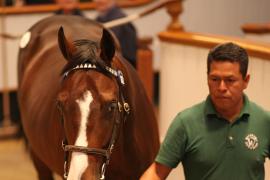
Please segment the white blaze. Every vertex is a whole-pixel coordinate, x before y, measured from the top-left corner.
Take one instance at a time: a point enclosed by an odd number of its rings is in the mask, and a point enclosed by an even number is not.
[[[83,96],[83,99],[77,99],[76,102],[78,103],[80,110],[81,114],[81,118],[78,136],[74,145],[87,147],[88,145],[86,133],[87,121],[88,116],[90,111],[89,106],[90,108],[90,103],[92,102],[93,98],[90,91],[86,91]],[[86,154],[78,152],[73,152],[72,155],[70,163],[70,167],[68,176],[67,180],[80,180],[83,173],[87,167],[88,165],[88,157]]]

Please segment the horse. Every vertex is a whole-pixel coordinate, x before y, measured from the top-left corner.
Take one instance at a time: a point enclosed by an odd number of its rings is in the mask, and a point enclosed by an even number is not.
[[[21,39],[18,60],[18,99],[21,112],[22,124],[29,147],[32,160],[40,180],[48,180],[53,179],[53,173],[59,174],[63,179],[74,180],[91,180],[102,179],[117,180],[138,179],[143,172],[153,161],[159,148],[159,142],[158,125],[152,105],[135,70],[122,56],[118,41],[112,33],[97,22],[78,16],[57,15],[43,19],[32,26]]]

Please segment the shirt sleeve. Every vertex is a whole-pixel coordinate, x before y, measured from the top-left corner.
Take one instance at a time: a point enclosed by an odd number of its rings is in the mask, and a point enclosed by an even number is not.
[[[159,163],[167,166],[173,168],[175,168],[179,163],[182,159],[185,153],[187,137],[184,128],[183,122],[181,119],[181,117],[179,113],[174,119],[168,130],[165,138],[161,146],[155,161]]]

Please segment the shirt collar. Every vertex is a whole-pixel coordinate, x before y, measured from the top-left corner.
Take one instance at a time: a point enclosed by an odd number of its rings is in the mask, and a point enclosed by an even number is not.
[[[205,107],[205,116],[209,118],[214,117],[212,118],[216,117],[214,118],[220,118],[220,116],[217,112],[214,106],[210,97],[210,95],[208,95],[205,102],[206,106]],[[250,110],[250,102],[247,96],[244,94],[243,96],[244,100],[244,104],[240,113],[238,117],[239,118],[244,117],[248,117],[250,113],[249,114]]]

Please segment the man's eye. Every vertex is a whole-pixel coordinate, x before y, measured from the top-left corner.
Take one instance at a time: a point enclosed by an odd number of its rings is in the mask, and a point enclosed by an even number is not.
[[[233,79],[226,79],[225,81],[228,83],[233,83],[237,80]]]
[[[219,79],[214,77],[212,77],[211,80],[215,82],[219,81]]]

